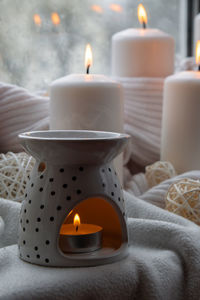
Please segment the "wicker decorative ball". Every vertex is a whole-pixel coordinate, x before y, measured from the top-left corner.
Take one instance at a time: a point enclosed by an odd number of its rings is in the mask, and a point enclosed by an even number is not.
[[[165,198],[166,205],[166,209],[171,212],[175,213],[192,221],[199,225],[200,225],[200,181],[198,180],[194,180],[189,178],[185,178],[178,181],[174,183],[170,186],[166,195],[166,200]]]
[[[30,173],[35,163],[35,159],[31,157],[24,152],[18,153],[17,154],[10,152],[6,154],[0,154],[0,197],[7,199],[11,199],[20,202],[22,201],[25,192],[26,184],[29,179]]]
[[[153,164],[146,167],[145,170],[145,174],[149,187],[151,187],[155,186],[159,184],[163,181],[173,177],[177,175],[175,170],[173,166],[170,162],[162,161],[158,161]]]

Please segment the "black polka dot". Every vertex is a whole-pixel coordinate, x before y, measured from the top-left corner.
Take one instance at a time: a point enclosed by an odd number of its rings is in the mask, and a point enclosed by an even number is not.
[[[76,181],[77,179],[76,175],[75,177],[74,175],[72,178],[73,181]]]
[[[117,188],[117,184],[115,182],[114,186]]]
[[[63,167],[62,169],[61,167],[60,172],[63,173],[64,171]]]
[[[123,212],[123,216],[125,216],[125,212]]]
[[[84,169],[85,168],[81,167],[80,166],[79,171],[83,171]]]
[[[42,186],[39,190],[41,193],[43,190]]]
[[[54,221],[54,217],[52,217],[54,216],[50,217],[50,221],[53,222]]]
[[[23,228],[24,233],[25,232],[25,228]]]
[[[29,222],[28,218],[26,221],[27,225]]]
[[[29,204],[31,204],[31,200],[29,200]]]
[[[49,182],[53,182],[54,180],[55,179],[51,178],[50,177]]]
[[[41,204],[40,209],[44,209],[44,205],[42,205]]]
[[[57,209],[58,211],[61,210],[61,206],[57,206]]]
[[[31,186],[32,187],[35,185],[32,183]]]
[[[27,176],[29,180],[30,178],[29,174],[28,176]]]
[[[24,213],[26,213],[26,211],[28,210],[24,209]]]
[[[49,263],[49,259],[47,257],[45,260],[46,263]]]
[[[35,256],[39,259],[40,257],[39,253],[38,255]]]
[[[37,245],[36,247],[35,245],[34,250],[37,251],[38,249]]]
[[[20,223],[22,223],[22,219],[20,219]]]
[[[40,179],[43,179],[44,176],[42,175],[41,174]]]
[[[26,241],[24,239],[23,242],[24,246],[26,243]]]
[[[121,200],[119,196],[118,199],[119,202]]]
[[[48,241],[47,239],[45,243],[47,244],[45,245],[47,245],[51,244],[50,243],[49,239]]]
[[[81,190],[79,188],[76,192],[77,194],[81,194]]]
[[[39,232],[39,228],[36,228],[35,231],[38,232]]]
[[[25,194],[25,199],[27,196],[27,194]]]
[[[116,170],[115,172],[116,177],[117,175]]]
[[[105,171],[106,170],[102,169],[102,172],[105,173]]]
[[[111,192],[111,195],[114,196],[114,192]]]
[[[27,258],[30,258],[30,255],[27,255]]]
[[[55,191],[51,191],[51,195],[54,196],[55,195]]]
[[[67,188],[68,185],[67,184],[63,184],[63,188]]]
[[[66,198],[67,200],[71,200],[71,196],[67,196]]]
[[[102,186],[105,187],[105,183],[102,183]]]
[[[40,222],[41,220],[41,218],[37,218],[37,222]]]
[[[111,168],[108,168],[108,171],[111,172]]]

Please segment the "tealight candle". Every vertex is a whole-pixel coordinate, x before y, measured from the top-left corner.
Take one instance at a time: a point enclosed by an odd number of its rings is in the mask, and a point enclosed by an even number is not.
[[[174,39],[169,35],[157,29],[146,28],[147,22],[147,15],[143,6],[139,4],[138,11],[138,18],[143,27],[144,28],[130,28],[112,35],[112,75],[119,77],[165,77],[172,74],[174,69]]]
[[[101,226],[90,224],[82,224],[80,220],[79,214],[75,214],[73,224],[63,224],[60,231],[60,238],[59,245],[63,252],[68,253],[81,253],[94,251],[100,249],[102,244],[102,232],[103,230]]]
[[[164,87],[164,95],[163,118],[162,130],[161,153],[161,160],[170,161],[174,166],[178,173],[182,173],[191,170],[200,170],[200,119],[199,115],[200,109],[200,70],[196,71],[187,71],[176,74],[167,78]],[[196,49],[196,63],[200,65],[200,41],[198,41]]]

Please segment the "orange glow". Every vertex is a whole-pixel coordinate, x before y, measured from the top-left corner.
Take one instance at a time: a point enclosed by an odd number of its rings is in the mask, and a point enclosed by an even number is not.
[[[196,64],[200,65],[200,40],[198,40],[196,46]]]
[[[78,214],[75,214],[73,222],[73,225],[76,227],[80,225],[80,222],[81,224],[80,218]]]
[[[138,11],[137,9],[138,13],[138,19],[141,24],[145,24],[146,26],[147,22],[147,14],[145,9],[143,5],[141,4],[138,5]]]
[[[41,26],[42,22],[41,18],[39,14],[34,14],[33,17],[34,22],[37,26]]]
[[[119,13],[123,11],[122,5],[121,7],[119,4],[113,4],[115,3],[111,4],[109,5],[111,6],[109,6],[111,10],[112,10]]]
[[[51,15],[51,19],[53,24],[56,25],[56,26],[60,24],[60,18],[58,14],[59,13],[53,12]]]
[[[85,67],[87,70],[89,66],[90,67],[92,64],[92,59],[93,61],[92,56],[92,50],[90,44],[87,44],[85,52]]]
[[[92,5],[91,8],[92,10],[98,13],[102,13],[103,11],[102,7],[98,5]]]

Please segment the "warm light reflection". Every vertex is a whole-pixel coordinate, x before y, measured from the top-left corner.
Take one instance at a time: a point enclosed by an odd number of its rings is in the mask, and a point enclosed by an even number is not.
[[[138,11],[137,9],[138,15],[138,19],[141,24],[143,24],[143,26],[147,24],[147,14],[145,9],[143,5],[141,4],[138,5]]]
[[[200,65],[200,40],[198,40],[196,46],[196,57],[195,55],[196,60],[196,64]]]
[[[91,67],[92,63],[92,50],[90,44],[88,44],[86,45],[85,56],[85,67],[88,74],[89,72],[89,68]]]
[[[81,224],[80,218],[78,214],[75,214],[73,222],[73,225],[76,227],[80,225],[80,222]]]
[[[34,14],[33,17],[34,22],[37,26],[41,26],[42,22],[41,18],[39,14]]]
[[[98,13],[102,13],[103,11],[102,7],[98,5],[92,5],[91,8],[92,10]]]
[[[53,12],[51,15],[51,19],[53,24],[55,25],[59,25],[60,23],[60,18],[58,14],[59,13]]]
[[[122,12],[123,9],[121,5],[117,4],[113,4],[115,3],[111,4],[109,5],[111,6],[109,6],[111,10],[112,10],[119,13]]]

